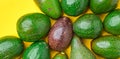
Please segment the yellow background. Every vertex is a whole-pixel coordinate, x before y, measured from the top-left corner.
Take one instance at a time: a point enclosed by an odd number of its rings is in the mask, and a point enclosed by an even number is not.
[[[29,13],[34,13],[35,12],[42,13],[35,3],[34,2],[33,0],[1,0],[0,3],[0,37],[6,36],[9,35],[18,36],[16,30],[16,23],[19,18],[23,15]],[[90,49],[90,44],[91,40],[83,40],[84,44]],[[80,16],[76,17],[72,17],[68,16],[74,23],[75,19],[79,17]],[[70,54],[70,46],[67,50],[66,48],[66,52],[69,56]],[[102,20],[103,20],[106,14],[102,14],[100,15],[99,15]],[[51,51],[52,57],[58,52],[55,51]],[[25,42],[25,46],[27,47],[32,43],[27,42]],[[96,55],[97,57],[97,59],[105,59],[103,58]],[[120,0],[119,1],[117,9],[120,8]],[[103,35],[109,35],[109,34],[103,31]],[[88,11],[85,13],[92,13],[88,8]],[[56,20],[52,20],[52,25],[55,21]],[[20,57],[16,58],[19,59],[20,59]],[[66,16],[65,14],[64,16]]]

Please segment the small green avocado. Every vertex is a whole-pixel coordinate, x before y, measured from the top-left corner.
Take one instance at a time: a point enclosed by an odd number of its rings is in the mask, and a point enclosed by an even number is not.
[[[64,12],[68,15],[73,16],[77,16],[84,12],[87,8],[88,4],[88,0],[61,0],[61,5]]]
[[[17,25],[17,30],[18,34],[22,40],[30,42],[33,42],[38,40],[46,36],[51,26],[50,18],[47,16],[40,13],[29,13],[31,14],[27,14],[23,16],[18,20]]]
[[[20,55],[22,52],[24,48],[24,44],[23,44],[22,40],[19,39],[19,38],[12,36],[6,36],[1,38],[0,39],[0,59],[13,59]]]
[[[67,55],[65,54],[67,53],[61,52],[59,53],[57,53],[54,57],[53,59],[68,59]]]
[[[118,1],[119,0],[90,0],[90,8],[95,14],[99,14],[106,13],[116,8]]]
[[[84,45],[82,43],[78,37],[76,36],[74,36],[71,43],[71,50],[70,59],[96,59],[96,58],[90,50]]]
[[[105,36],[98,38],[92,41],[92,50],[97,54],[108,59],[115,59],[119,57],[120,57],[120,45],[119,47],[120,43],[120,38],[115,36]]]
[[[97,16],[93,14],[84,14],[84,15],[78,18],[73,24],[73,30],[75,33],[77,35],[82,38],[88,38],[92,39],[97,37],[101,34],[103,26],[102,23],[101,19]]]
[[[22,58],[25,59],[50,59],[50,50],[48,44],[44,41],[43,40],[35,42],[24,51],[23,56]]]
[[[106,31],[114,35],[120,35],[120,9],[117,9],[111,12],[105,17],[104,22],[104,27]]]

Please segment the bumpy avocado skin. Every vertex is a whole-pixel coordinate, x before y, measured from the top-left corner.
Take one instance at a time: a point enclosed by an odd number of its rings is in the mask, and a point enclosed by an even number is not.
[[[64,12],[68,15],[73,16],[77,16],[84,12],[87,8],[88,4],[88,0],[61,0],[61,5]]]
[[[117,5],[118,1],[119,0],[90,0],[90,8],[95,14],[99,14],[106,13],[115,9]]]
[[[100,36],[100,35],[102,31],[103,27],[101,19],[97,16],[93,14],[87,14],[83,15],[76,20],[73,24],[73,30],[75,33],[77,35],[82,38],[88,38],[93,39],[99,36]]]
[[[50,50],[47,43],[45,41],[41,40],[42,41],[35,42],[29,47],[24,51],[23,56],[22,58],[25,59],[50,59]]]
[[[113,11],[108,14],[105,18],[103,24],[104,22],[104,27],[106,31],[114,35],[119,35],[120,33],[120,9],[117,9]]]
[[[34,42],[39,40],[47,35],[50,29],[51,25],[50,18],[47,16],[40,13],[32,13],[24,15],[21,17],[20,18],[17,23],[17,30],[18,34],[23,41]]]
[[[13,59],[21,54],[24,48],[24,44],[23,44],[22,40],[14,36],[7,36],[0,38],[0,59]]]
[[[116,59],[116,58],[120,57],[120,46],[119,48],[120,42],[120,38],[115,36],[104,36],[99,38],[98,38],[92,41],[92,50],[97,54],[105,58],[110,59]]]

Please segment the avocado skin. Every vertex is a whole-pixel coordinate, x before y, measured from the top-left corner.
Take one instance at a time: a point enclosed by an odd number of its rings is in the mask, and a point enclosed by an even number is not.
[[[5,36],[1,38],[0,39],[0,59],[13,59],[21,54],[24,48],[24,44],[23,44],[22,40],[21,40],[18,38],[14,36]]]
[[[78,37],[76,36],[74,36],[71,43],[71,53],[70,51],[71,55],[70,53],[70,59],[96,59],[96,58],[92,52],[84,45],[82,43]]]
[[[93,39],[99,36],[100,36],[100,35],[102,31],[103,27],[101,19],[97,16],[93,14],[85,14],[83,15],[76,20],[73,24],[73,30],[75,34],[82,38],[88,38]]]
[[[44,12],[44,13],[52,18],[56,19],[60,17],[62,14],[61,6],[59,0],[34,0],[35,2],[42,12]]]
[[[50,50],[48,44],[44,41],[43,40],[35,42],[24,51],[23,56],[22,58],[25,59],[50,59]]]
[[[53,59],[68,59],[68,58],[65,52],[59,52],[61,53],[57,53],[54,57]]]
[[[119,35],[120,33],[120,9],[117,9],[113,11],[108,14],[105,18],[103,24],[104,22],[104,27],[106,31],[114,35]]]
[[[117,5],[118,1],[119,0],[90,0],[90,8],[95,14],[99,14],[106,13],[115,9]]]
[[[99,38],[98,38],[92,41],[92,50],[97,54],[105,58],[110,59],[116,59],[116,58],[120,57],[120,46],[119,48],[120,42],[120,38],[115,36],[104,36]]]
[[[73,16],[77,16],[84,12],[87,8],[88,4],[88,0],[61,0],[61,5],[64,12],[68,15]]]
[[[33,42],[37,41],[46,36],[50,29],[51,25],[50,18],[47,16],[40,13],[28,13],[30,14],[26,14],[21,17],[20,18],[17,22],[17,32],[20,37],[23,41],[32,42]]]

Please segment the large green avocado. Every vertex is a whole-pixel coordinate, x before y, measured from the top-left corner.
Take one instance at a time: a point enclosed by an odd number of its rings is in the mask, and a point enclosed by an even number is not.
[[[106,58],[107,59],[115,59],[119,57],[120,57],[120,45],[119,47],[120,43],[120,38],[115,36],[105,36],[98,38],[92,41],[92,50],[97,54],[101,56]]]
[[[0,59],[13,59],[18,56],[20,55],[24,48],[24,44],[23,44],[22,40],[19,39],[19,38],[12,36],[6,36],[1,38],[0,39]]]
[[[118,10],[115,10],[111,12],[105,17],[104,22],[104,29],[108,32],[114,35],[120,35],[120,9],[116,9]]]
[[[92,39],[97,37],[101,34],[103,26],[102,23],[101,19],[97,16],[93,14],[84,14],[84,15],[78,18],[73,24],[73,30],[75,33],[77,35],[82,38],[88,38]]]
[[[18,20],[17,25],[17,30],[18,34],[22,40],[32,42],[39,40],[41,38],[45,37],[47,34],[49,30],[51,25],[50,18],[47,16],[40,13],[29,13],[31,14],[27,14],[23,16]]]
[[[90,8],[95,14],[99,14],[106,13],[116,8],[118,1],[119,0],[90,0]]]
[[[74,16],[80,15],[82,13],[87,9],[88,4],[88,0],[61,0],[61,5],[63,10],[67,15]]]
[[[42,41],[35,42],[29,47],[24,51],[23,56],[22,58],[25,59],[50,59],[50,50],[48,45],[45,41],[41,40]]]

